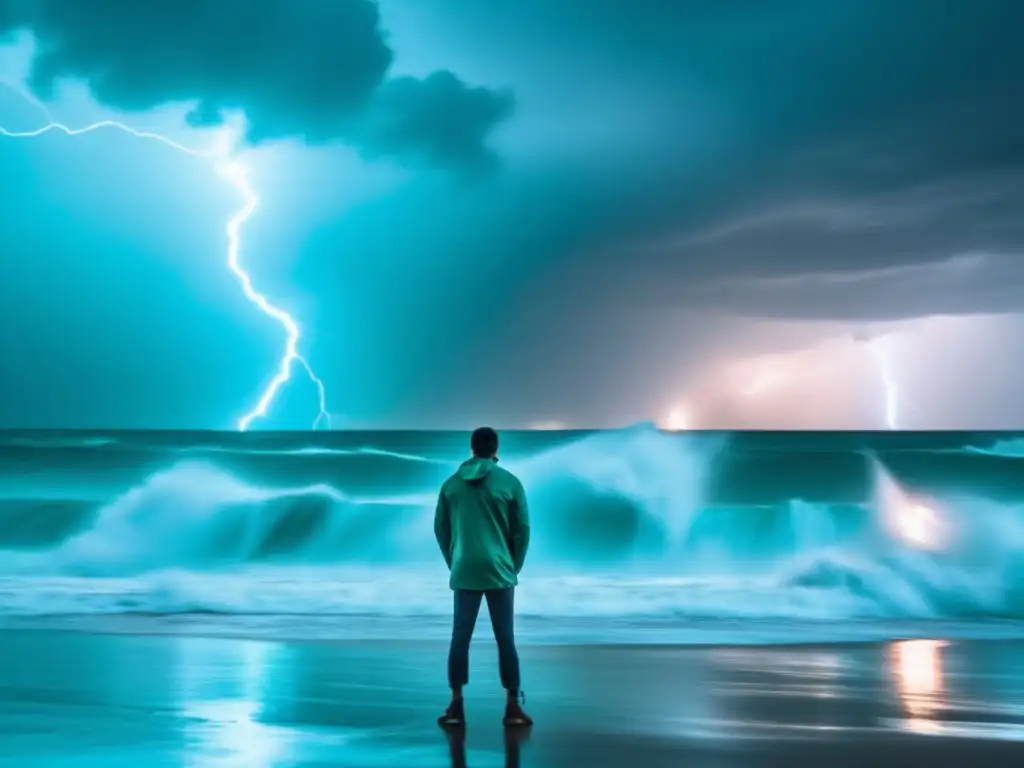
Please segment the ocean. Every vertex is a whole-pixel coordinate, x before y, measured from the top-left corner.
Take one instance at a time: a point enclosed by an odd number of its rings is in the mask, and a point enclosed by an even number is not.
[[[516,601],[524,633],[533,638],[573,638],[588,642],[815,642],[921,636],[1024,637],[1024,433],[700,432],[666,433],[641,425],[611,432],[502,432],[501,463],[520,476],[530,497],[533,539]],[[433,510],[439,485],[467,454],[468,434],[459,432],[7,432],[0,432],[0,627],[60,626],[305,638],[445,635],[451,604],[447,575],[432,535]]]

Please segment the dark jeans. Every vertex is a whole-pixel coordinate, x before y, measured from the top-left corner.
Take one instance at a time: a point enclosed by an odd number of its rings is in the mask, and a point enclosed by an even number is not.
[[[518,693],[520,686],[520,670],[514,635],[514,587],[484,591],[454,590],[454,623],[448,663],[449,686],[453,689],[461,688],[469,682],[469,648],[482,601],[486,597],[492,627],[498,648],[501,684],[508,691]]]

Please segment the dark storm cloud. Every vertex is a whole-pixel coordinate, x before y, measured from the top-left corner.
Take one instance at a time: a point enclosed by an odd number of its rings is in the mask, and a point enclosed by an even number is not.
[[[373,101],[353,135],[365,154],[372,157],[411,154],[431,164],[442,166],[464,166],[484,170],[493,158],[483,147],[482,140],[494,126],[509,115],[512,107],[511,96],[480,87],[469,88],[449,71],[438,71],[421,80],[410,77],[393,78],[380,86]]]
[[[169,103],[194,103],[190,119],[197,124],[219,124],[234,111],[245,113],[250,142],[296,137],[311,143],[345,140],[368,154],[463,168],[477,168],[494,160],[486,143],[492,128],[511,114],[513,100],[508,92],[469,87],[449,71],[436,72],[424,79],[387,79],[394,55],[382,30],[376,3],[364,0],[83,0],[0,0],[0,33],[15,27],[31,31],[38,45],[30,76],[31,87],[44,96],[60,78],[85,81],[98,101],[119,110],[144,111]]]
[[[1024,225],[1018,212],[1024,208],[1024,170],[1017,159],[994,166],[979,162],[958,166],[954,148],[929,166],[915,168],[906,159],[886,158],[866,145],[849,158],[860,167],[842,170],[825,157],[807,158],[807,173],[801,174],[795,166],[780,174],[768,193],[719,216],[706,225],[690,227],[638,247],[635,258],[651,274],[677,275],[682,279],[645,283],[642,289],[667,302],[695,302],[743,313],[793,317],[871,317],[895,319],[934,313],[1006,312],[1024,309]],[[886,177],[884,184],[862,184],[869,172]],[[992,136],[980,125],[979,135]]]
[[[648,135],[591,159],[605,173],[587,176],[585,192],[564,195],[567,210],[576,203],[590,207],[590,230],[574,238],[574,251],[561,267],[561,290],[595,306],[714,306],[757,314],[845,318],[1024,309],[1024,272],[1001,264],[1024,251],[1024,228],[1017,215],[1024,196],[1024,50],[1017,37],[1024,23],[1024,4],[1016,0],[809,0],[628,2],[624,0],[533,1],[502,5],[502,27],[533,46],[546,47],[543,62],[553,70],[562,63],[580,85],[590,78],[638,95],[633,102],[607,103],[608,116],[641,108],[650,115]],[[909,290],[899,303],[876,282],[889,266],[926,282],[927,290]],[[992,256],[966,283],[947,279],[944,265],[979,253]],[[434,0],[448,12],[470,13],[468,4],[458,0]],[[784,292],[764,288],[766,278],[793,278]],[[815,275],[850,276],[825,290]],[[563,89],[569,112],[573,90]]]

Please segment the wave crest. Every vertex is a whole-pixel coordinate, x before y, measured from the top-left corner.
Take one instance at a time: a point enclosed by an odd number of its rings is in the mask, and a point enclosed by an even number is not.
[[[534,616],[589,617],[806,619],[1024,617],[1024,516],[1018,507],[967,497],[938,501],[954,543],[943,551],[919,552],[900,539],[891,523],[894,509],[906,501],[892,481],[865,503],[824,504],[794,498],[781,504],[726,506],[709,503],[709,481],[725,440],[663,434],[649,427],[594,435],[506,464],[523,479],[530,496],[535,536],[518,605]],[[105,504],[66,507],[56,534],[42,535],[48,519],[35,502],[0,503],[0,545],[8,547],[0,577],[0,612],[183,612],[438,615],[448,610],[446,580],[433,537],[434,480],[398,478],[391,493],[366,488],[360,479],[320,472],[331,481],[270,486],[253,482],[222,464],[214,452],[170,465]],[[456,465],[437,463],[440,476]]]

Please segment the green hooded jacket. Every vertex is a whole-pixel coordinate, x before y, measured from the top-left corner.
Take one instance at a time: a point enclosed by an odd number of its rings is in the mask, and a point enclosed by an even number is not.
[[[495,460],[475,457],[464,462],[442,487],[437,503],[434,525],[436,538],[450,571],[450,587],[454,590],[468,590],[481,591],[514,587],[525,560],[530,534],[527,502],[522,484],[512,473],[498,466]]]

